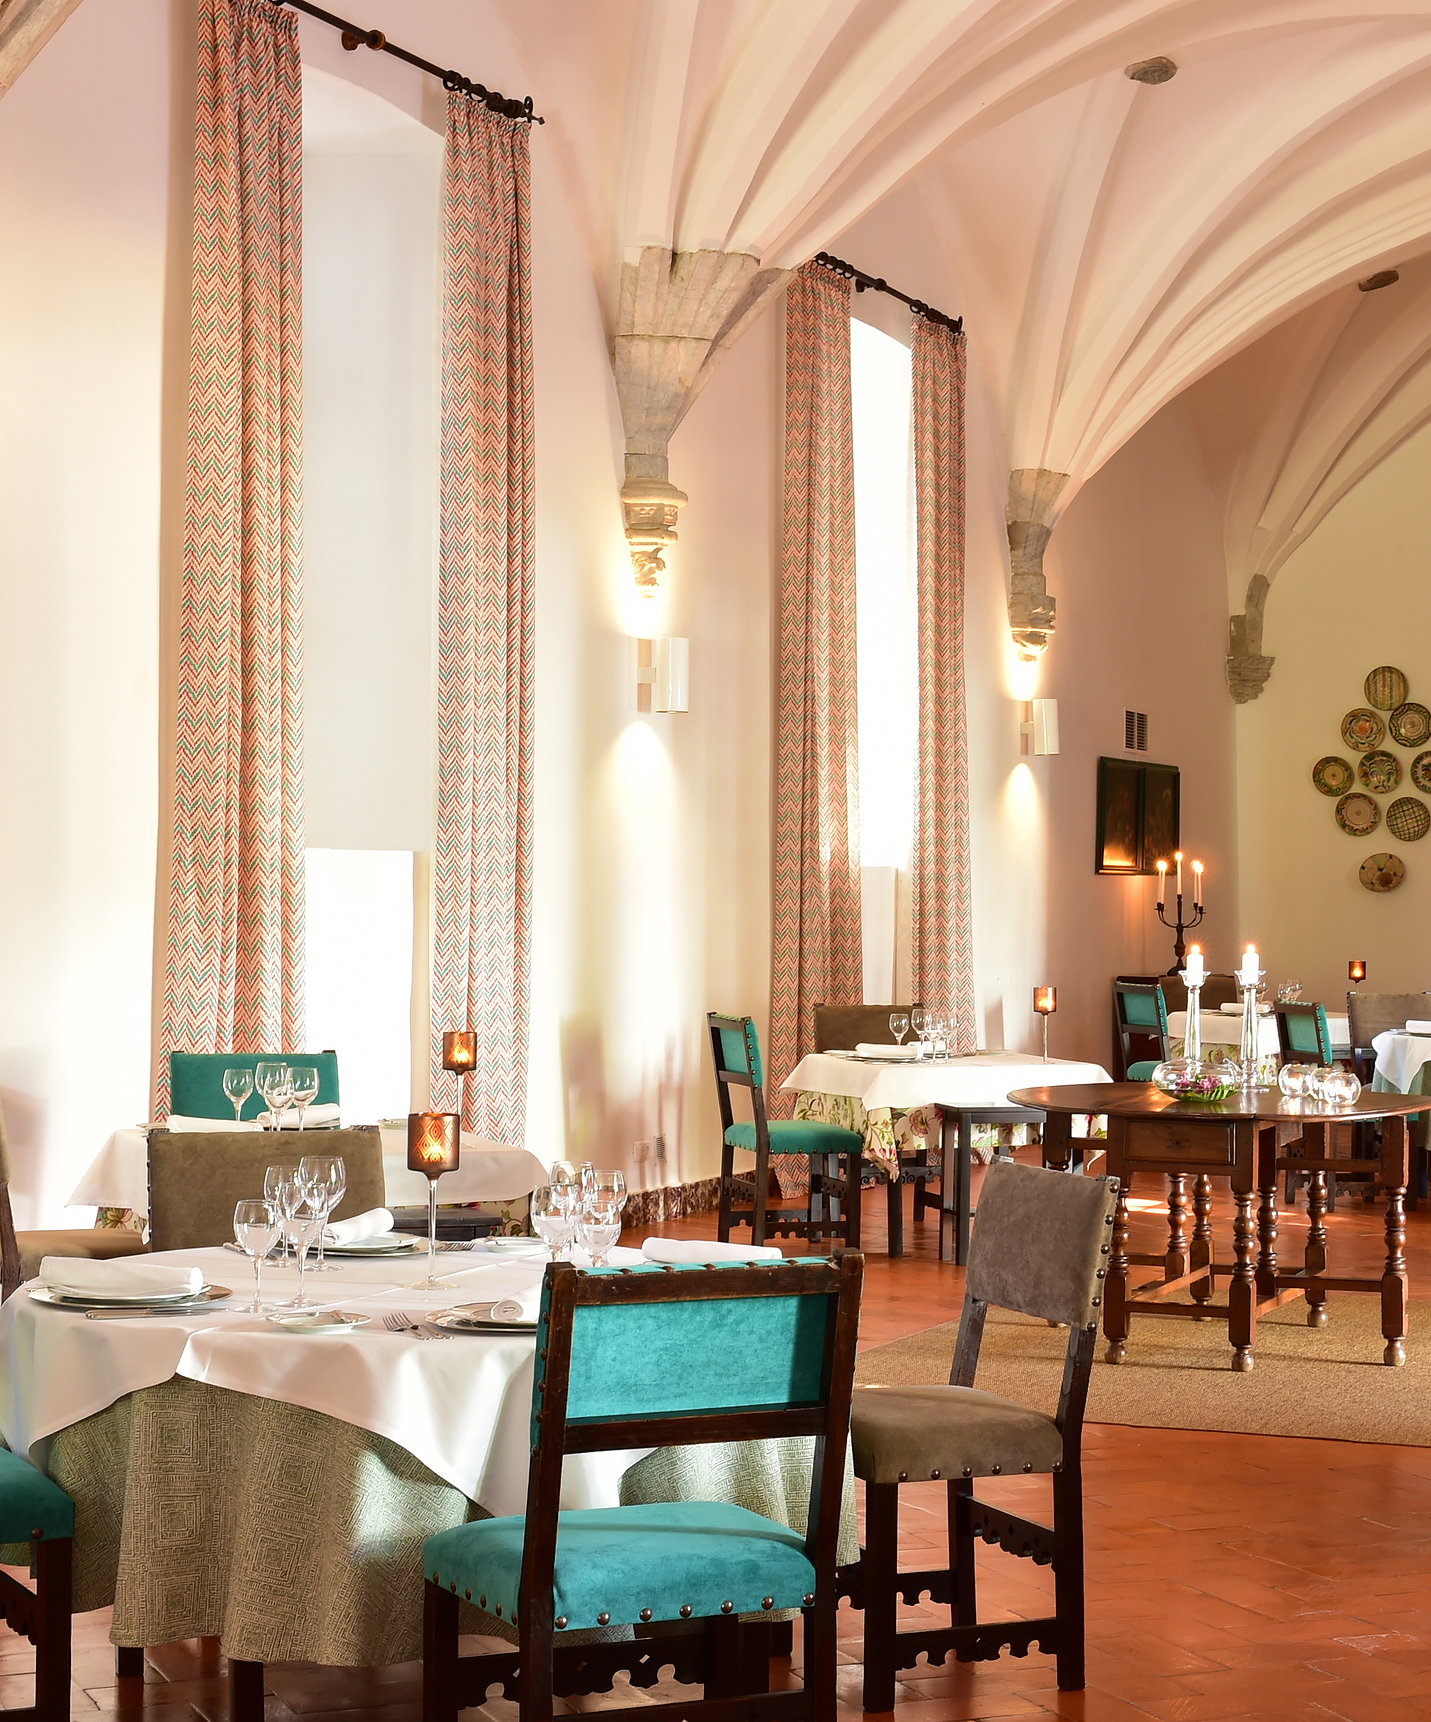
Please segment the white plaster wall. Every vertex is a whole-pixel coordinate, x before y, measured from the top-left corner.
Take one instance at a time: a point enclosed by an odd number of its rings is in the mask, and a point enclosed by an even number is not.
[[[146,1116],[151,952],[155,875],[160,393],[170,109],[170,0],[87,0],[0,103],[0,796],[6,838],[0,846],[0,1087],[15,1164],[15,1215],[20,1226],[59,1222],[69,1191],[114,1127]]]
[[[1429,630],[1424,548],[1431,525],[1431,434],[1421,430],[1344,498],[1280,570],[1267,603],[1264,650],[1277,659],[1262,697],[1237,709],[1237,754],[1244,935],[1259,944],[1274,981],[1293,975],[1304,983],[1304,996],[1342,1008],[1350,958],[1368,960],[1367,991],[1417,991],[1431,988],[1431,838],[1407,845],[1391,839],[1383,825],[1368,838],[1350,838],[1334,823],[1334,801],[1312,787],[1310,769],[1326,753],[1356,759],[1340,740],[1340,721],[1348,709],[1364,704],[1363,679],[1374,666],[1391,663],[1408,674],[1412,699],[1431,705],[1431,634]],[[1387,849],[1406,864],[1406,880],[1395,892],[1375,895],[1359,884],[1357,872],[1366,855]],[[1406,770],[1415,754],[1388,743]],[[1422,796],[1405,776],[1398,793]],[[1383,812],[1393,797],[1378,796]]]

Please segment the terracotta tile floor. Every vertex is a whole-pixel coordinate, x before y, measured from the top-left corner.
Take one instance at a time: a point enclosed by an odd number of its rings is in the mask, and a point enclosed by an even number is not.
[[[1058,1716],[1093,1722],[1337,1722],[1431,1722],[1431,1449],[1108,1427],[1090,1428],[1085,1444],[1088,1563],[1088,1687],[1080,1694],[1058,1694],[1051,1660],[1038,1654],[991,1664],[906,1670],[896,1706],[902,1722]],[[226,1722],[226,1693],[218,1644],[200,1640],[151,1649],[144,1679],[116,1683],[106,1610],[75,1621],[73,1715]],[[906,1225],[906,1258],[893,1264],[885,1256],[883,1191],[865,1198],[867,1273],[861,1343],[872,1346],[958,1316],[963,1272],[937,1262],[935,1227]],[[421,1706],[418,1665],[355,1671],[278,1664],[267,1669],[268,1722],[417,1722]],[[981,1609],[993,1617],[1046,1612],[1051,1575],[980,1546]],[[1348,1201],[1329,1219],[1335,1272],[1379,1272],[1382,1213]],[[932,1485],[905,1490],[901,1542],[906,1564],[923,1564],[923,1549],[942,1550],[943,1494]],[[0,1707],[31,1703],[30,1647],[0,1626]],[[841,1715],[860,1711],[860,1616],[842,1608]],[[1414,1297],[1431,1298],[1431,1206],[1409,1216],[1408,1254]],[[1036,1515],[1046,1512],[1047,1483],[1019,1478],[985,1488]],[[1134,1248],[1160,1250],[1166,1230],[1154,1214],[1135,1219]],[[711,1215],[661,1228],[675,1234],[711,1236]],[[1284,1260],[1299,1243],[1303,1222],[1291,1217],[1282,1229]],[[1217,1211],[1219,1241],[1230,1236],[1230,1210],[1224,1198]],[[510,1722],[516,1707],[493,1702],[483,1714]]]

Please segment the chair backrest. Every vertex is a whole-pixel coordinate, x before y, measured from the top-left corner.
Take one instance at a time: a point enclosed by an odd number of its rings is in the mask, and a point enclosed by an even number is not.
[[[804,1436],[816,1439],[806,1548],[812,1560],[833,1562],[847,1439],[864,1257],[856,1251],[827,1258],[766,1264],[579,1270],[566,1263],[549,1264],[544,1279],[533,1395],[527,1520],[529,1553],[534,1525],[547,1525],[553,1549],[564,1453]]]
[[[1369,993],[1353,991],[1347,993],[1347,1001],[1351,1047],[1357,1051],[1370,1051],[1376,1035],[1391,1030],[1403,1029],[1407,1020],[1431,1018],[1431,993]]]
[[[757,1032],[753,1019],[748,1016],[736,1017],[708,1012],[707,1021],[711,1035],[714,1065],[718,1083],[723,1087],[733,1084],[754,1089],[763,1089],[764,1078],[763,1063]]]
[[[1203,1011],[1216,1010],[1223,1004],[1238,1002],[1240,997],[1236,976],[1230,973],[1208,972],[1200,994]],[[1180,973],[1160,977],[1159,982],[1163,990],[1166,1006],[1170,1012],[1183,1011],[1187,1009],[1187,989]]]
[[[1140,982],[1120,978],[1113,983],[1119,1074],[1125,1076],[1133,1055],[1132,1040],[1137,1037],[1157,1042],[1159,1060],[1169,1057],[1168,1014],[1164,995],[1158,981]]]
[[[181,1116],[221,1119],[234,1117],[233,1106],[223,1091],[223,1076],[226,1069],[241,1067],[253,1068],[260,1062],[282,1059],[289,1062],[314,1065],[320,1074],[316,1104],[339,1104],[338,1056],[332,1051],[313,1053],[202,1053],[170,1052],[170,1111]],[[252,1121],[267,1105],[255,1089],[243,1106],[241,1120]]]
[[[150,1248],[155,1251],[220,1245],[232,1239],[234,1206],[239,1200],[262,1197],[265,1169],[272,1164],[297,1161],[305,1153],[342,1155],[348,1182],[343,1200],[333,1212],[340,1219],[385,1205],[381,1137],[376,1125],[338,1130],[175,1133],[153,1130],[148,1140]]]
[[[898,1011],[908,1012],[921,1007],[917,1004],[838,1006],[820,1004],[814,1007],[814,1050],[819,1053],[833,1049],[852,1050],[861,1042],[872,1044],[896,1044],[896,1038],[888,1023],[891,1013]]]
[[[1324,1007],[1319,1003],[1285,1002],[1279,1001],[1275,1007],[1281,1058],[1285,1062],[1305,1062],[1312,1058],[1323,1065],[1331,1064],[1333,1056],[1329,1029]]]
[[[966,1281],[967,1294],[977,1301],[1077,1328],[1096,1323],[1103,1283],[1099,1270],[1106,1270],[1118,1187],[1117,1179],[1080,1177],[996,1159],[985,1174],[971,1239]]]

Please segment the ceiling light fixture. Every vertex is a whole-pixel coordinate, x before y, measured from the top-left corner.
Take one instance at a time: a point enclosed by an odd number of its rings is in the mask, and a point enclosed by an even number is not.
[[[1124,68],[1125,76],[1133,81],[1148,85],[1159,85],[1167,82],[1175,76],[1178,70],[1177,64],[1168,56],[1158,56],[1133,63]]]
[[[1399,270],[1391,268],[1375,272],[1356,283],[1358,290],[1364,293],[1378,290],[1394,284],[1399,280]]]

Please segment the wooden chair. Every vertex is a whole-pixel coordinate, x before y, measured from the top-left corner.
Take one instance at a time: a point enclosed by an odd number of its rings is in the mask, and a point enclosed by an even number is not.
[[[1274,1006],[1281,1062],[1310,1063],[1325,1067],[1335,1062],[1325,1008],[1318,1002],[1279,1001]],[[1367,1201],[1374,1196],[1374,1166],[1369,1163],[1365,1179],[1342,1174],[1328,1175],[1320,1172],[1304,1173],[1293,1162],[1286,1167],[1284,1201],[1291,1205],[1303,1183],[1309,1182],[1309,1206],[1316,1198],[1314,1191],[1324,1188],[1326,1211],[1334,1212],[1338,1194],[1347,1186],[1361,1187]],[[1353,1130],[1353,1154],[1361,1146]]]
[[[1081,1433],[1117,1197],[1118,1183],[996,1161],[986,1175],[969,1255],[965,1302],[948,1386],[859,1388],[854,1395],[851,1430],[856,1475],[866,1482],[866,1541],[858,1566],[840,1570],[841,1590],[865,1611],[863,1709],[882,1713],[895,1708],[896,1674],[927,1653],[932,1665],[952,1651],[960,1661],[995,1659],[1005,1648],[1024,1656],[1033,1644],[1056,1657],[1059,1689],[1078,1690],[1084,1686],[1084,1605]],[[990,1304],[1070,1327],[1058,1410],[1053,1417],[976,1388],[976,1371],[986,1314]],[[1050,1617],[978,1622],[974,1554],[975,1536],[1054,1570],[1055,1610]],[[899,1486],[929,1479],[946,1483],[950,1552],[947,1568],[900,1573],[897,1564]],[[1053,1478],[1053,1526],[1048,1528],[974,1497],[974,1477],[1051,1473]],[[917,1604],[925,1593],[951,1608],[950,1626],[897,1631],[897,1601]]]
[[[1208,972],[1201,990],[1201,1003],[1203,1011],[1217,1011],[1221,1005],[1240,1002],[1240,994],[1236,976],[1230,973]],[[1159,977],[1119,977],[1127,979],[1155,980],[1162,986],[1167,1009],[1171,1012],[1187,1010],[1187,990],[1180,971]]]
[[[753,1019],[710,1013],[708,1018],[722,1127],[721,1184],[718,1217],[718,1238],[727,1243],[732,1226],[751,1225],[753,1243],[762,1246],[771,1235],[836,1240],[853,1250],[859,1248],[863,1139],[859,1133],[813,1120],[769,1120],[765,1107],[763,1062]],[[769,1165],[771,1152],[808,1156],[810,1197],[804,1213],[769,1207]],[[753,1117],[749,1122],[735,1120],[731,1097],[732,1087],[748,1090]],[[737,1150],[755,1154],[753,1177],[737,1176],[733,1157]]]
[[[0,1618],[35,1645],[35,1701],[33,1706],[5,1710],[7,1722],[69,1722],[70,1704],[72,1586],[72,1545],[75,1522],[75,1505],[66,1492],[20,1455],[0,1447],[0,1543],[31,1544],[36,1586],[32,1590],[8,1574],[0,1571]]]
[[[1148,1081],[1156,1065],[1170,1057],[1168,1010],[1161,984],[1157,981],[1146,982],[1119,978],[1113,984],[1114,1016],[1119,1080]],[[1156,1057],[1134,1058],[1135,1051],[1146,1051],[1149,1041],[1155,1043]],[[1146,1043],[1135,1048],[1135,1040]]]
[[[1370,1087],[1375,1079],[1377,1054],[1373,1043],[1378,1034],[1403,1029],[1407,1021],[1431,1017],[1431,993],[1369,993],[1350,990],[1347,994],[1350,1052],[1353,1068],[1363,1086]],[[1420,1114],[1408,1119],[1407,1126],[1413,1137],[1413,1184],[1408,1193],[1408,1207],[1415,1207],[1418,1196],[1427,1196],[1427,1138],[1426,1115]],[[1354,1127],[1355,1154],[1361,1159],[1379,1156],[1380,1128],[1378,1123],[1366,1123]]]
[[[146,1246],[140,1233],[128,1229],[92,1227],[85,1229],[42,1230],[15,1232],[10,1195],[11,1165],[3,1113],[0,1109],[0,1302],[8,1298],[20,1284],[36,1276],[45,1255],[107,1259],[143,1252]]]
[[[309,1152],[343,1156],[347,1176],[346,1193],[332,1215],[339,1220],[385,1205],[381,1137],[376,1125],[338,1130],[176,1133],[154,1130],[148,1136],[150,1245],[155,1251],[220,1245],[232,1239],[234,1207],[238,1200],[263,1196],[265,1169],[271,1164],[295,1160]]]
[[[423,1722],[455,1722],[459,1710],[484,1703],[488,1686],[500,1680],[525,1722],[550,1722],[555,1694],[611,1689],[598,1675],[603,1651],[638,1684],[653,1684],[663,1664],[706,1686],[703,1700],[619,1710],[620,1714],[664,1722],[756,1722],[765,1718],[833,1722],[836,1706],[836,1553],[863,1259],[850,1251],[829,1260],[712,1267],[579,1270],[556,1262],[546,1269],[540,1315],[526,1512],[523,1516],[478,1520],[425,1541]],[[730,1503],[692,1501],[559,1512],[565,1454],[776,1438],[814,1437],[807,1534]],[[792,1609],[804,1618],[805,1682],[802,1691],[769,1692],[769,1656],[745,1654],[741,1617]],[[459,1658],[459,1604],[464,1600],[518,1629],[516,1651]],[[634,1626],[637,1643],[562,1647],[564,1632]],[[634,1655],[648,1638],[653,1652],[646,1667]]]

